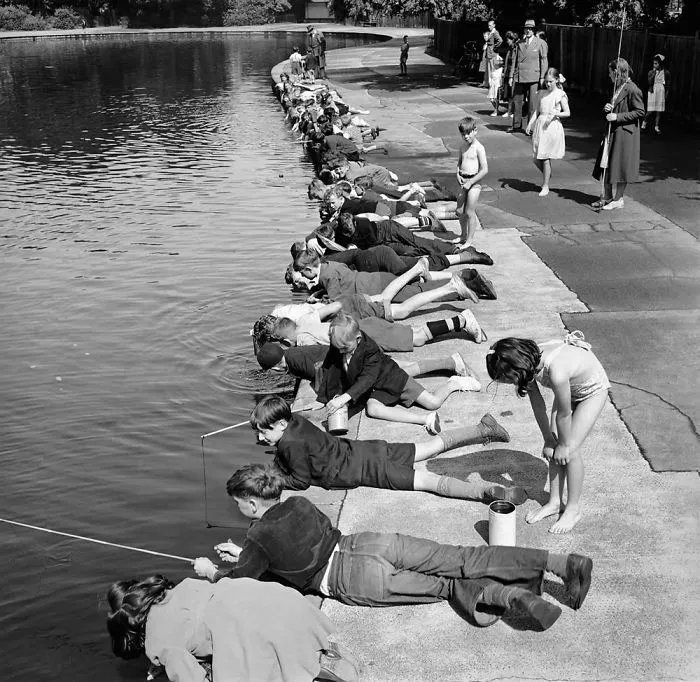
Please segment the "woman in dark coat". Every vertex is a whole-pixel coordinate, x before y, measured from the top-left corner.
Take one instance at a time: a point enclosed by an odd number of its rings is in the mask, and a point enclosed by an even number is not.
[[[599,152],[593,172],[594,178],[603,180],[604,192],[600,200],[593,204],[594,209],[613,210],[624,206],[623,196],[627,183],[639,181],[640,146],[640,124],[645,115],[643,95],[639,88],[630,80],[630,68],[625,59],[618,58],[609,62],[609,76],[614,85],[614,93],[610,103],[606,104],[604,110],[611,129],[608,148],[608,161],[606,169],[601,167],[601,162],[604,152],[604,144]],[[614,199],[612,185],[616,186]]]

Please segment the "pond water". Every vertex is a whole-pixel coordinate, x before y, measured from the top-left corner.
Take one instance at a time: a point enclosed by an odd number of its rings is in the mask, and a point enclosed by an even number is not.
[[[212,545],[229,537],[240,542],[247,524],[227,501],[223,483],[238,464],[269,459],[246,427],[206,440],[207,520],[230,527],[206,529],[201,434],[246,419],[256,396],[271,388],[257,370],[248,331],[257,317],[290,295],[282,280],[291,241],[318,222],[317,207],[304,197],[312,170],[270,91],[269,72],[303,36],[162,35],[0,41],[0,199],[1,413],[2,518],[186,557],[211,554]],[[105,628],[104,590],[113,580],[159,572],[175,580],[192,575],[188,564],[0,524],[0,557],[5,577],[0,599],[3,680],[143,680],[144,660],[126,663],[112,657]],[[329,36],[329,48],[363,41]]]

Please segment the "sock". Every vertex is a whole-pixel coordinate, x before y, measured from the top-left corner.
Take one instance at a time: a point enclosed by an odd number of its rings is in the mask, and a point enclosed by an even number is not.
[[[439,357],[437,358],[429,358],[420,360],[415,362],[418,367],[419,374],[424,374],[437,371],[447,370],[454,373],[454,362],[451,357]]]
[[[418,226],[421,227],[431,226],[431,219],[427,216],[418,216],[417,218],[418,222]]]
[[[463,426],[447,430],[439,434],[439,438],[441,438],[444,444],[444,452],[464,445],[478,443],[482,442],[484,437],[481,430],[480,425]]]
[[[490,605],[498,606],[509,609],[513,599],[518,596],[530,592],[525,588],[513,585],[504,585],[494,582],[486,585],[478,601]]]
[[[475,482],[466,481],[446,476],[440,476],[435,491],[438,495],[451,498],[477,500],[482,500],[485,482],[481,481]],[[443,434],[440,434],[441,439]]]
[[[464,327],[465,323],[464,319],[459,315],[451,318],[440,320],[427,322],[426,325],[430,338],[432,339],[438,336],[449,333],[452,331],[458,331]]]
[[[553,552],[549,552],[547,557],[546,570],[553,573],[562,579],[566,579],[567,569],[568,554],[558,554]]]

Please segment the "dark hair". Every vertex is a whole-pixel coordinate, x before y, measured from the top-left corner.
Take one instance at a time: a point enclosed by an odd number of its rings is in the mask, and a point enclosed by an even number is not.
[[[507,31],[505,35],[507,41],[509,39],[513,41],[517,41],[519,37],[517,33],[513,31]]]
[[[535,378],[536,371],[541,359],[541,352],[538,345],[533,340],[509,337],[497,341],[491,348],[486,357],[486,365],[489,376],[496,381],[504,381],[515,384],[518,395],[523,397],[527,394],[529,386]]]
[[[319,173],[319,179],[326,185],[331,185],[334,183],[334,179],[331,168],[323,168]],[[321,198],[319,197],[313,197],[316,198]]]
[[[277,318],[269,313],[260,317],[254,324],[252,333],[254,348],[254,352],[256,355],[261,347],[272,339],[272,332]]]
[[[283,420],[289,421],[292,415],[290,406],[284,398],[274,395],[269,395],[264,397],[260,400],[252,411],[250,417],[250,424],[255,429],[265,429],[269,428],[278,421]]]
[[[154,575],[139,581],[134,579],[116,582],[111,586],[107,594],[110,610],[107,619],[107,628],[111,638],[113,654],[126,660],[138,657],[144,650],[145,625],[151,607],[162,601],[168,590],[174,587],[173,583],[161,575]]]
[[[228,480],[225,487],[229,496],[243,499],[254,497],[266,500],[274,500],[279,499],[285,487],[285,480],[276,466],[272,464],[249,464],[236,471]]]
[[[337,237],[342,237],[344,242],[348,242],[355,233],[355,220],[353,214],[346,212],[341,212],[338,219]]]
[[[465,134],[470,132],[476,129],[479,122],[477,118],[468,115],[461,119],[458,125],[459,133]]]
[[[299,254],[307,249],[307,244],[305,240],[300,240],[295,242],[291,245],[290,250],[292,259],[295,259]],[[291,278],[291,272],[290,274],[290,280]],[[291,281],[286,283],[292,283]]]
[[[301,271],[307,267],[314,267],[318,266],[320,262],[320,258],[317,252],[308,249],[297,255],[297,256],[294,260],[294,264],[293,266],[295,271]]]

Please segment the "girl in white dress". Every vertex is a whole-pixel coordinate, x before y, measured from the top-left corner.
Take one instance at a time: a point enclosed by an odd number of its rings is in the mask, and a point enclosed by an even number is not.
[[[669,70],[665,67],[665,59],[664,55],[656,54],[653,60],[653,69],[648,72],[648,80],[647,111],[641,127],[644,131],[647,126],[647,121],[653,113],[655,118],[654,132],[659,134],[660,130],[659,126],[661,113],[665,111],[665,104],[669,88],[670,74]]]
[[[543,175],[543,183],[539,196],[546,196],[549,192],[549,184],[551,176],[551,160],[563,158],[565,151],[565,143],[564,130],[560,119],[569,117],[570,113],[567,95],[563,89],[563,77],[556,68],[549,68],[545,76],[545,90],[539,91],[532,115],[526,129],[526,134],[532,134],[533,140],[533,161]]]

